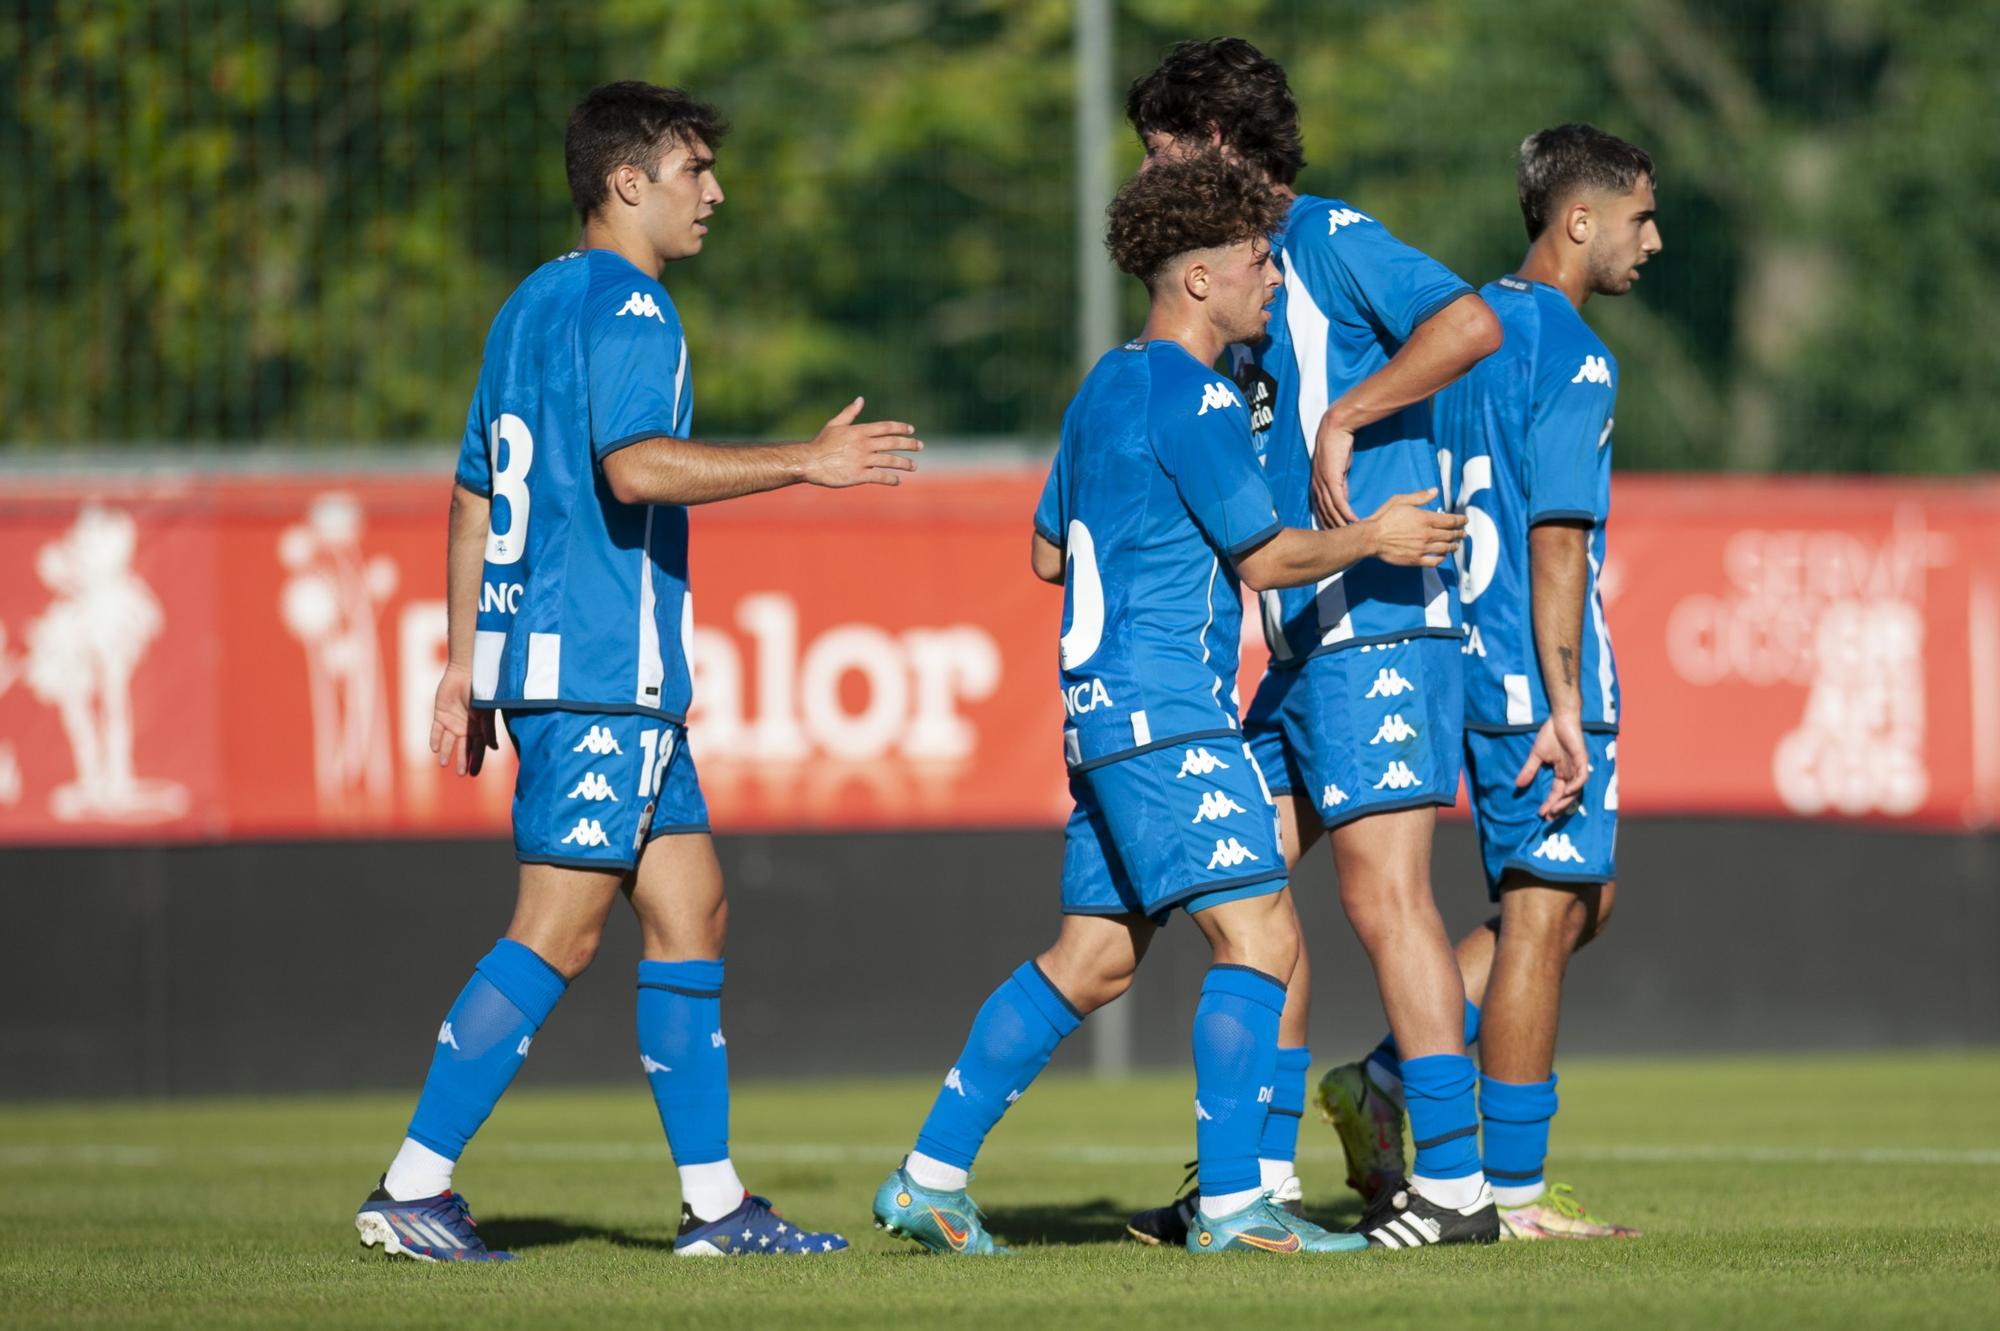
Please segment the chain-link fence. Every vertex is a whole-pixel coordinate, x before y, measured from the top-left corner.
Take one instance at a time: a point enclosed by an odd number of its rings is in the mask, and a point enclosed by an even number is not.
[[[0,19],[0,243],[0,445],[13,452],[130,444],[437,445],[456,440],[487,321],[519,277],[575,240],[560,158],[566,110],[593,83],[629,76],[685,85],[722,105],[735,122],[719,170],[729,197],[704,255],[666,276],[691,332],[702,434],[755,437],[810,429],[854,393],[938,436],[1050,439],[1077,373],[1073,17],[1070,0],[650,0],[159,0],[27,0]],[[1229,26],[1286,62],[1305,117],[1308,190],[1345,197],[1477,282],[1507,271],[1522,249],[1511,154],[1525,132],[1565,119],[1590,119],[1649,147],[1660,162],[1664,252],[1635,295],[1588,309],[1626,366],[1618,436],[1624,465],[1953,471],[2000,465],[1995,297],[2000,263],[2000,98],[1984,59],[2000,42],[1994,6],[1861,0],[1568,0],[1240,1],[1225,13],[1181,0],[1129,0],[1114,7],[1113,96],[1172,40]],[[1108,149],[1128,171],[1138,151],[1123,133]],[[1140,292],[1120,283],[1130,325]]]

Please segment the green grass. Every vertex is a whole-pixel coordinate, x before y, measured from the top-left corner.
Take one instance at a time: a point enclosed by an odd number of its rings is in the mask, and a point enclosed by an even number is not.
[[[488,1236],[521,1256],[505,1268],[396,1263],[358,1248],[349,1218],[400,1136],[409,1098],[366,1096],[0,1108],[0,1326],[361,1327],[965,1326],[1134,1328],[1337,1323],[1364,1331],[1492,1325],[1775,1327],[1994,1325],[2000,1309],[2000,1054],[1972,1054],[1577,1062],[1565,1069],[1552,1169],[1600,1212],[1647,1229],[1644,1240],[1311,1258],[1195,1257],[1120,1241],[1126,1212],[1169,1199],[1190,1141],[1188,1079],[1164,1076],[1110,1084],[1052,1078],[1037,1086],[994,1135],[974,1189],[998,1234],[1020,1246],[1012,1260],[928,1259],[868,1227],[871,1190],[908,1143],[935,1084],[917,1081],[766,1084],[737,1090],[736,1157],[749,1182],[806,1223],[845,1230],[856,1248],[835,1259],[693,1262],[669,1256],[678,1198],[644,1087],[510,1096],[459,1171]],[[1351,1218],[1333,1134],[1308,1117],[1300,1167],[1321,1219]]]

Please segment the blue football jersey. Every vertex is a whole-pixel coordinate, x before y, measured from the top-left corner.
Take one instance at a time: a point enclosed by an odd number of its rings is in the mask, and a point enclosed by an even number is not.
[[[1294,202],[1276,246],[1285,278],[1265,340],[1230,358],[1240,388],[1254,403],[1258,426],[1269,433],[1260,448],[1280,516],[1288,526],[1317,527],[1310,499],[1310,465],[1319,424],[1330,403],[1385,365],[1422,322],[1472,288],[1442,265],[1397,239],[1377,221],[1340,201],[1301,195]],[[1264,630],[1276,665],[1295,664],[1316,653],[1423,635],[1458,636],[1460,620],[1450,595],[1451,563],[1435,568],[1397,567],[1369,558],[1314,586],[1266,591],[1261,599]],[[1442,486],[1428,403],[1417,403],[1357,432],[1349,479],[1350,504],[1364,518],[1393,495]]]
[[[1547,720],[1548,706],[1536,649],[1532,617],[1529,528],[1540,522],[1563,518],[1589,522],[1589,579],[1579,667],[1584,723],[1589,730],[1616,731],[1620,715],[1617,672],[1599,587],[1606,551],[1617,362],[1560,290],[1509,276],[1487,285],[1482,293],[1504,325],[1504,346],[1435,398],[1436,425],[1456,508],[1469,518],[1458,586],[1465,616],[1466,726],[1483,731],[1531,731]]]
[[[571,252],[536,269],[504,304],[489,333],[456,470],[457,482],[492,499],[473,666],[475,705],[644,713],[682,721],[690,699],[687,512],[680,506],[623,504],[613,496],[599,465],[610,452],[651,437],[688,437],[693,416],[687,353],[678,314],[661,284],[612,251]]]
[[[1239,700],[1235,697],[1242,601],[1232,560],[1275,535],[1282,526],[1252,447],[1248,414],[1229,378],[1202,364],[1174,341],[1126,344],[1101,356],[1067,409],[1058,450],[1036,511],[1035,529],[1065,552],[1066,568],[1060,661],[1067,761],[1084,768],[1144,749],[1238,730]]]

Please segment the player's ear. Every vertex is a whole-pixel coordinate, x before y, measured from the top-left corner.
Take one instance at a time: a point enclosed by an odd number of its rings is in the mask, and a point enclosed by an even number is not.
[[[1182,283],[1187,293],[1196,300],[1205,300],[1208,296],[1212,276],[1206,264],[1197,259],[1188,263],[1182,273]]]
[[[1594,224],[1594,216],[1589,204],[1582,200],[1576,200],[1567,205],[1564,211],[1564,221],[1565,233],[1572,242],[1579,245],[1589,244]]]
[[[636,206],[639,201],[639,185],[640,173],[637,168],[628,163],[619,165],[612,170],[607,181],[610,195],[628,205]]]

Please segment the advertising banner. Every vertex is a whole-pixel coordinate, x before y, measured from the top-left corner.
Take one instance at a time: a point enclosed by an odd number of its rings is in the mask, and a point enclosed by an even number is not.
[[[475,781],[439,770],[427,747],[432,699],[445,654],[444,548],[449,479],[441,474],[8,477],[0,493],[0,741],[0,844],[505,834],[512,758],[504,749]],[[1988,826],[2000,810],[2000,482],[1621,477],[1617,482],[1604,589],[1626,704],[1618,758],[1623,812],[1872,818],[1951,828]],[[694,510],[691,746],[718,832],[1058,825],[1067,810],[1055,661],[1062,593],[1028,571],[1029,529],[1040,469],[935,470],[898,489],[794,490]],[[1243,697],[1264,665],[1256,615],[1246,615]]]

